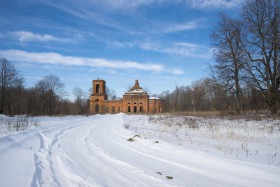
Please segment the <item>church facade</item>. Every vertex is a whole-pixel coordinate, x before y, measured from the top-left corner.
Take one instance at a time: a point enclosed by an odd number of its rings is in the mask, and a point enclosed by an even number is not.
[[[92,93],[90,99],[90,113],[93,114],[116,113],[122,112],[125,113],[162,113],[163,102],[161,99],[154,97],[149,97],[146,91],[142,90],[144,89],[139,86],[139,82],[140,81],[136,80],[134,85],[129,91],[124,94],[122,99],[118,100],[108,100],[106,92],[106,81],[102,80],[92,80]]]

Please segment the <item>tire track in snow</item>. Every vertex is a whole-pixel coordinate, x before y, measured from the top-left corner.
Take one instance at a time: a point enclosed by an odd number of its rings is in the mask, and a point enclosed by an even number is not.
[[[105,171],[110,171],[110,175],[108,181],[104,180],[109,184],[115,183],[116,186],[153,186],[173,186],[165,178],[159,177],[154,170],[149,170],[148,168],[140,167],[136,164],[131,163],[126,160],[118,158],[115,154],[110,151],[111,146],[115,146],[115,148],[120,148],[118,154],[122,154],[125,156],[126,152],[122,152],[122,147],[117,144],[112,143],[111,140],[118,142],[120,137],[116,133],[117,137],[111,134],[115,129],[113,128],[117,126],[123,128],[122,115],[113,115],[109,118],[105,118],[104,123],[98,123],[95,129],[90,133],[91,135],[86,144],[89,150],[93,150],[92,154],[97,160],[101,164],[96,168],[100,170],[97,172],[103,173],[102,168],[106,168]],[[106,172],[102,175],[106,176]]]
[[[108,175],[106,171],[110,171],[109,179],[110,183],[114,183],[118,186],[129,186],[133,184],[133,186],[142,186],[140,187],[148,186],[146,187],[153,186],[159,186],[163,187],[168,185],[165,180],[160,180],[162,179],[157,178],[149,173],[144,169],[128,162],[117,158],[113,154],[108,151],[102,142],[94,142],[94,138],[86,140],[86,144],[89,150],[93,150],[91,152],[92,156],[96,158],[97,162],[100,164],[97,169],[99,174],[102,173],[101,175]],[[106,185],[104,181],[102,186]],[[132,173],[134,177],[130,177]],[[108,138],[104,136],[104,139]],[[104,125],[103,123],[99,125]],[[95,133],[97,132],[93,132],[93,134]],[[91,137],[95,137],[94,135]]]
[[[92,117],[84,118],[81,120],[77,120],[77,122],[72,121],[68,122],[72,125],[74,124],[75,128],[63,133],[63,136],[59,137],[57,143],[53,144],[54,151],[52,151],[51,159],[52,167],[53,172],[59,186],[101,186],[93,180],[91,173],[94,168],[90,167],[86,170],[87,167],[91,160],[88,156],[88,152],[85,151],[83,142],[87,135],[89,130],[95,127],[95,121],[99,121],[99,117],[94,115],[94,120]],[[56,134],[53,139],[56,140]],[[104,120],[103,116],[101,119]],[[79,163],[78,165],[75,163]],[[79,123],[79,125],[76,124]]]
[[[94,119],[85,120],[83,125],[68,133],[62,138],[60,140],[60,146],[52,156],[53,170],[59,185],[62,186],[129,186],[150,186],[154,184],[153,186],[170,186],[164,183],[167,182],[146,174],[144,171],[118,159],[114,159],[113,155],[108,155],[99,148],[92,144],[92,140],[96,138],[94,133],[98,133],[100,129],[96,129],[97,127],[107,125],[108,119],[103,116],[94,116]],[[114,117],[113,120],[119,120],[119,117]],[[134,178],[129,177],[132,171]],[[101,147],[107,145],[100,144]]]
[[[43,130],[43,131],[38,134],[40,141],[40,148],[38,152],[34,154],[35,170],[31,186],[45,186],[47,187],[52,186],[61,186],[58,181],[54,171],[53,166],[52,158],[56,151],[59,145],[59,141],[64,138],[71,130],[80,126],[78,121],[77,123],[74,122],[79,120],[75,120],[70,126],[65,125],[64,123],[60,123],[59,126],[54,126],[47,128],[46,126]],[[47,136],[46,133],[51,132],[60,129],[54,136],[53,140]]]
[[[95,128],[96,121],[99,121],[97,116],[95,116],[94,120],[89,119],[83,121],[83,126],[76,128],[74,132],[68,134],[68,137],[61,141],[61,146],[57,153],[53,158],[53,162],[55,166],[55,171],[58,177],[60,176],[58,180],[61,186],[101,186],[99,182],[92,179],[94,175],[91,173],[94,171],[94,167],[92,167],[93,161],[91,158],[89,151],[85,147],[85,141],[88,137],[91,130]]]

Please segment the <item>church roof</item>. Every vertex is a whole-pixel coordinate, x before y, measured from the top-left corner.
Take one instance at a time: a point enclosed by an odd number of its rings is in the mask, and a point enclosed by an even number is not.
[[[139,86],[139,82],[140,81],[136,80],[134,86],[130,88],[130,90],[126,93],[146,93],[143,89],[143,88]]]

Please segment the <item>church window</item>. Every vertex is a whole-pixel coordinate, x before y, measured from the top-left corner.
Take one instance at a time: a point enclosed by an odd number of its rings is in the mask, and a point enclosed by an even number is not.
[[[96,93],[99,93],[100,91],[100,85],[98,84],[96,84]]]

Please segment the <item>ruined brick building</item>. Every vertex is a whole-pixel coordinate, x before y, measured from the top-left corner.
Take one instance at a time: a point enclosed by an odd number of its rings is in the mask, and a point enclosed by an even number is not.
[[[105,113],[117,113],[121,112],[128,113],[158,113],[162,112],[163,101],[161,99],[154,97],[149,97],[146,91],[143,90],[139,85],[138,79],[135,81],[135,85],[127,92],[123,96],[122,100],[108,100],[106,92],[106,82],[103,80],[93,80],[92,85],[92,94],[90,98],[90,114]]]

